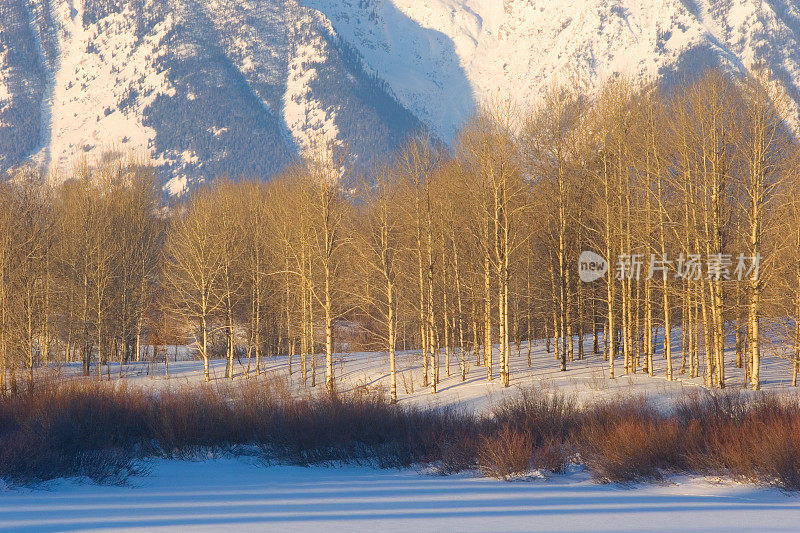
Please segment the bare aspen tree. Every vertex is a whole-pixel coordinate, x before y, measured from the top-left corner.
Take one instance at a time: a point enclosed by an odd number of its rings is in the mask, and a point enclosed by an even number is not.
[[[242,223],[242,238],[245,242],[246,275],[247,293],[250,301],[249,312],[249,334],[255,354],[255,368],[256,374],[261,374],[261,359],[263,354],[264,334],[267,310],[267,300],[270,289],[268,285],[271,271],[269,264],[270,256],[267,236],[269,229],[266,224],[268,219],[266,211],[267,205],[264,189],[259,183],[249,182],[242,186],[245,205]]]
[[[556,263],[554,273],[558,318],[556,324],[560,341],[561,370],[565,371],[573,350],[572,344],[573,328],[571,310],[573,304],[570,275],[571,257],[574,247],[572,243],[574,226],[572,210],[577,209],[575,192],[578,176],[576,161],[579,155],[579,143],[585,103],[582,96],[566,85],[555,85],[546,92],[537,111],[526,120],[525,137],[533,172],[547,182],[547,188],[539,188],[547,194],[554,205],[554,255]]]
[[[209,364],[210,357],[208,348],[209,336],[215,325],[218,313],[224,306],[221,284],[224,273],[224,252],[218,245],[221,234],[215,211],[216,204],[210,190],[204,189],[193,194],[190,201],[181,212],[174,215],[168,236],[166,253],[171,274],[169,278],[176,303],[193,336],[193,342],[199,351],[203,361],[205,382],[210,381]]]
[[[756,264],[747,274],[750,292],[748,311],[750,350],[752,370],[749,380],[754,391],[760,388],[761,351],[760,346],[760,319],[765,276],[763,265],[769,264],[768,252],[764,244],[765,228],[768,218],[767,212],[773,199],[775,190],[785,178],[781,173],[794,164],[794,157],[789,151],[789,135],[785,128],[787,115],[785,97],[771,78],[770,73],[764,69],[754,69],[745,77],[742,94],[743,98],[742,129],[739,153],[743,156],[745,168],[742,178],[745,218],[744,227],[749,256]]]
[[[609,271],[606,276],[606,334],[608,349],[609,377],[613,379],[616,375],[615,360],[619,345],[618,338],[616,275],[614,271],[617,257],[626,251],[624,235],[625,204],[621,201],[625,196],[625,188],[627,155],[623,146],[627,128],[630,97],[630,88],[626,80],[620,80],[605,87],[594,107],[592,120],[595,124],[592,128],[597,138],[593,141],[599,149],[599,160],[595,166],[595,181],[599,186],[597,197],[600,201],[602,216],[599,226],[603,251],[609,266]],[[627,296],[624,280],[620,280],[621,313],[623,320],[623,346],[627,346],[625,328],[626,324]],[[627,350],[625,356],[627,361]]]
[[[409,142],[398,157],[397,166],[402,175],[406,178],[411,197],[409,218],[414,221],[414,228],[416,244],[414,251],[417,259],[418,301],[420,340],[422,355],[422,386],[427,387],[434,377],[429,375],[429,361],[432,360],[434,347],[431,341],[433,334],[431,327],[433,320],[431,316],[433,304],[430,300],[430,287],[427,282],[432,273],[432,252],[429,248],[428,236],[431,232],[430,225],[429,181],[437,160],[437,156],[427,138],[423,137]]]
[[[498,328],[501,374],[504,386],[508,386],[510,382],[510,362],[509,339],[511,322],[509,312],[511,258],[527,239],[527,232],[518,225],[529,206],[528,196],[529,184],[523,179],[521,158],[519,154],[516,128],[519,118],[515,107],[508,103],[501,102],[481,110],[471,124],[466,126],[459,141],[458,153],[466,170],[464,188],[469,194],[469,200],[479,217],[472,226],[476,241],[480,242],[484,258],[484,288],[488,312],[491,292],[491,274],[495,276],[497,291]],[[485,318],[487,354],[491,354],[491,313],[487,312]],[[487,362],[487,377],[491,380],[491,357]]]
[[[13,223],[12,185],[5,183],[0,183],[0,395],[6,396],[6,380],[9,363],[10,333],[10,300],[8,292],[10,287],[10,274],[13,263],[12,252],[11,228]]]
[[[6,297],[10,306],[7,325],[11,327],[12,352],[18,352],[20,361],[29,371],[29,382],[33,381],[37,355],[43,351],[40,341],[44,333],[46,320],[42,312],[46,296],[47,259],[51,251],[53,224],[50,192],[37,174],[26,172],[19,176],[11,195],[9,234],[11,259],[10,269],[6,270]]]
[[[316,140],[307,159],[308,184],[310,208],[309,224],[314,258],[319,264],[322,271],[322,283],[318,290],[313,291],[314,297],[323,309],[325,333],[326,379],[326,390],[332,394],[334,385],[333,366],[335,306],[335,293],[339,290],[337,277],[341,268],[340,257],[343,247],[347,242],[346,228],[347,218],[347,204],[343,199],[340,187],[345,178],[345,162],[337,153],[339,148],[321,138]]]
[[[355,271],[364,273],[364,279],[369,280],[375,279],[376,286],[375,295],[370,291],[364,291],[360,296],[367,317],[382,322],[385,326],[385,333],[379,335],[389,358],[390,392],[390,401],[395,404],[397,397],[396,357],[395,351],[397,340],[397,278],[400,265],[399,257],[404,251],[401,246],[403,214],[397,202],[397,186],[392,175],[385,170],[379,176],[374,184],[361,186],[364,192],[363,202],[364,209],[360,211],[357,220],[360,224],[354,241],[358,262],[363,268]]]

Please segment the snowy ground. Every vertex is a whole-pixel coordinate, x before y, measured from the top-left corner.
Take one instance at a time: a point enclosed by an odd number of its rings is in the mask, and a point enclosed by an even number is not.
[[[130,486],[100,487],[75,480],[63,480],[38,489],[0,490],[0,529],[19,531],[60,531],[76,529],[231,531],[496,531],[670,531],[727,530],[796,531],[800,515],[800,496],[787,496],[777,491],[732,484],[717,484],[697,478],[685,478],[676,483],[630,487],[594,484],[580,471],[546,481],[502,482],[467,476],[437,477],[410,471],[381,471],[357,467],[321,468],[259,465],[248,459],[214,459],[201,462],[150,460],[150,475],[130,480]]]
[[[253,458],[218,457],[199,462],[153,459],[146,461],[147,475],[130,479],[127,486],[98,486],[84,480],[59,480],[36,488],[0,487],[0,530],[51,531],[105,529],[341,531],[514,531],[727,530],[796,531],[800,520],[800,496],[731,482],[702,478],[674,478],[667,483],[630,486],[596,484],[580,469],[548,479],[501,482],[470,475],[440,477],[414,471],[378,470],[361,467],[301,467],[266,465]],[[582,403],[634,394],[648,396],[648,401],[666,404],[688,392],[705,393],[701,380],[678,375],[680,356],[675,357],[677,379],[669,383],[664,377],[664,360],[656,358],[656,376],[621,374],[614,381],[608,378],[607,363],[595,355],[569,363],[567,372],[560,372],[553,354],[546,353],[543,343],[532,346],[532,367],[527,367],[527,345],[512,357],[512,387],[504,389],[498,378],[487,384],[485,367],[470,363],[466,382],[461,383],[457,355],[453,356],[451,376],[447,378],[442,356],[441,382],[436,396],[422,386],[418,353],[404,352],[398,356],[398,390],[400,401],[434,406],[449,405],[484,411],[522,386],[534,386],[575,396]],[[180,359],[169,364],[170,379],[166,379],[163,362],[125,365],[122,379],[131,384],[155,389],[202,386],[202,363]],[[362,353],[337,356],[335,373],[339,390],[350,390],[356,387],[388,388],[387,354]],[[762,373],[764,390],[793,395],[790,362],[773,354],[764,358]],[[287,357],[266,358],[267,373],[283,377],[299,393],[305,392],[296,356],[290,378]],[[730,353],[728,366],[729,388],[742,390],[742,375]],[[213,381],[224,383],[225,361],[216,360],[210,365]],[[317,384],[324,383],[324,357],[318,355]],[[236,365],[238,383],[245,379],[246,359]],[[62,374],[77,373],[80,367],[72,364],[61,369]],[[119,368],[112,365],[111,376],[116,381]]]
[[[639,371],[635,374],[624,375],[621,357],[616,360],[616,379],[609,379],[608,363],[599,355],[592,355],[591,338],[586,337],[586,359],[568,362],[568,371],[562,373],[553,353],[547,353],[543,342],[539,341],[531,347],[532,366],[527,366],[527,344],[523,343],[518,351],[512,344],[511,371],[511,387],[504,388],[500,379],[499,354],[494,355],[494,380],[488,383],[486,367],[476,365],[473,356],[469,354],[468,370],[465,382],[460,379],[458,352],[451,355],[450,376],[447,376],[444,353],[441,357],[440,381],[437,394],[431,394],[430,387],[422,387],[422,372],[419,352],[399,352],[397,364],[397,385],[399,401],[429,406],[455,406],[471,410],[485,411],[504,398],[518,393],[520,387],[532,387],[560,392],[574,397],[581,403],[634,395],[645,396],[655,405],[667,405],[686,394],[704,393],[702,369],[698,378],[690,378],[688,372],[680,374],[680,352],[674,355],[674,381],[666,381],[666,363],[661,357],[655,356],[653,378]],[[337,354],[334,361],[334,373],[339,391],[349,391],[357,387],[389,391],[388,355],[384,353]],[[183,360],[185,349],[179,349],[179,360],[169,363],[169,380],[165,375],[164,362],[127,364],[123,370],[123,379],[130,383],[154,388],[196,386],[202,382],[202,365],[200,361]],[[782,394],[798,394],[798,389],[791,387],[791,362],[779,356],[780,352],[773,347],[765,347],[761,371],[762,390]],[[290,376],[288,356],[263,358],[267,375],[284,377],[297,392],[311,391],[310,378],[304,385],[300,372],[299,356],[294,357]],[[743,371],[735,367],[735,353],[726,354],[727,387],[748,394],[757,394],[744,388]],[[211,361],[212,381],[225,380],[225,360]],[[325,362],[323,354],[317,354],[317,390],[324,382]],[[235,361],[237,379],[246,375],[247,359]],[[114,363],[110,370],[111,378],[116,380],[120,370]],[[79,366],[72,364],[61,372],[79,373]],[[680,336],[673,336],[673,349],[680,347]],[[174,349],[170,348],[169,353],[173,357]],[[255,367],[251,360],[251,373]]]

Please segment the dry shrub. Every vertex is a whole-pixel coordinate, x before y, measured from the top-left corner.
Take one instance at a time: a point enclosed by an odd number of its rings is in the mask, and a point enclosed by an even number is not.
[[[535,447],[532,452],[531,463],[532,467],[536,469],[549,471],[555,473],[559,473],[564,471],[569,463],[571,454],[569,445],[560,439],[556,438],[546,438],[543,443]]]
[[[682,441],[680,428],[675,420],[649,420],[645,418],[624,418],[608,424],[600,424],[589,422],[581,431],[580,455],[594,477],[604,482],[629,482],[662,478],[665,471],[679,471],[683,463]]]
[[[530,468],[533,451],[533,438],[529,432],[508,426],[504,426],[494,433],[480,438],[480,449],[478,455],[478,467],[484,476],[505,479],[528,472]]]
[[[536,446],[552,440],[565,438],[573,429],[577,420],[578,410],[573,399],[558,393],[549,393],[534,389],[522,389],[517,397],[506,400],[494,409],[492,413],[492,420],[497,427],[509,426],[529,432],[533,439]]]
[[[452,474],[468,470],[473,469],[475,465],[475,459],[478,455],[480,448],[480,441],[475,438],[476,433],[465,431],[463,437],[453,436],[449,436],[441,438],[438,444],[438,459],[434,461],[437,471],[443,475]]]
[[[754,472],[755,476],[751,475],[749,480],[766,482],[788,490],[800,490],[800,422],[796,419],[785,423],[774,421],[768,428],[754,436],[750,450],[755,464]]]
[[[769,395],[762,395],[749,399],[740,394],[719,394],[699,400],[695,399],[682,405],[682,416],[689,418],[689,427],[685,437],[690,444],[688,463],[691,471],[709,474],[731,476],[756,483],[773,485],[789,490],[800,490],[800,414],[796,400]]]
[[[99,480],[117,479],[133,469],[134,447],[141,453],[150,443],[150,427],[148,413],[149,397],[137,389],[130,389],[123,384],[114,386],[86,380],[75,380],[62,383],[45,381],[31,389],[13,396],[0,399],[0,476],[13,482],[26,482],[70,475],[84,475]],[[102,462],[92,455],[102,451]]]
[[[292,393],[285,380],[254,376],[244,379],[152,392],[115,383],[83,379],[42,381],[11,396],[0,398],[0,477],[15,483],[82,474],[104,482],[118,482],[135,470],[137,457],[192,454],[197,449],[234,450],[241,445],[259,446],[266,458],[301,464],[340,462],[366,463],[381,467],[406,467],[418,464],[435,465],[444,474],[478,467],[484,475],[505,479],[522,474],[533,468],[559,472],[573,459],[581,460],[597,480],[622,482],[657,479],[670,472],[724,475],[800,491],[800,412],[796,402],[768,395],[712,394],[689,396],[668,414],[651,409],[644,398],[614,401],[579,409],[567,397],[529,390],[503,403],[486,417],[451,409],[434,409],[390,404],[380,391],[363,390],[356,394]]]

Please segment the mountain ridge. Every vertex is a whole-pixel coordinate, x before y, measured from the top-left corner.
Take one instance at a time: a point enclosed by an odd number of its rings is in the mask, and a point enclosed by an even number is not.
[[[399,148],[407,137],[423,129],[447,144],[480,103],[499,95],[533,106],[542,90],[558,79],[574,80],[590,91],[622,72],[637,80],[658,78],[669,81],[713,65],[738,73],[757,61],[769,66],[790,97],[796,122],[800,93],[800,7],[791,0],[652,0],[578,0],[564,4],[543,0],[59,0],[6,0],[0,7],[0,174],[27,162],[67,173],[76,156],[94,157],[110,146],[145,153],[159,168],[166,192],[176,194],[216,175],[269,177],[303,153],[313,138],[323,134],[348,149],[357,168],[364,169]]]

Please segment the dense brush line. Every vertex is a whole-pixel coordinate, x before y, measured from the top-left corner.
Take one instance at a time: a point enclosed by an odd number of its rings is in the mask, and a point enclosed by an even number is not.
[[[290,372],[299,372],[305,384],[333,389],[333,353],[347,349],[388,351],[391,401],[398,399],[393,354],[396,348],[420,350],[423,385],[436,392],[441,373],[459,372],[463,381],[469,361],[485,368],[488,381],[498,377],[509,386],[511,346],[542,337],[564,371],[574,358],[588,357],[582,338],[593,335],[592,355],[605,358],[611,378],[621,373],[704,376],[707,386],[726,387],[726,348],[734,347],[741,383],[759,389],[764,327],[779,347],[776,355],[792,359],[795,380],[800,359],[800,202],[796,194],[798,145],[783,100],[766,72],[755,71],[735,80],[713,70],[668,92],[653,86],[634,88],[621,78],[591,97],[570,86],[555,86],[529,114],[501,102],[484,108],[461,130],[451,151],[422,137],[411,139],[395,159],[360,181],[351,175],[345,150],[318,138],[303,159],[269,182],[218,179],[163,209],[151,166],[113,153],[93,163],[79,162],[73,175],[51,188],[26,171],[2,186],[0,220],[0,390],[18,389],[18,371],[54,361],[81,360],[85,374],[102,374],[108,360],[124,362],[163,353],[164,346],[191,344],[207,369],[210,357],[226,356],[230,378],[236,353],[246,352],[248,368],[260,374],[264,355],[289,355]],[[681,278],[678,263],[649,276],[657,258],[737,256],[760,257],[760,270],[735,281],[707,270]],[[577,278],[580,251],[596,250],[611,264],[606,278],[586,284]],[[641,277],[614,276],[617,257],[641,257]],[[680,331],[680,347],[670,336]]]
[[[85,475],[104,482],[121,482],[142,463],[137,460],[153,456],[194,456],[200,451],[243,453],[242,445],[266,460],[298,464],[365,463],[384,468],[430,466],[443,473],[477,470],[488,476],[506,479],[533,473],[561,472],[570,464],[584,465],[599,482],[655,481],[674,474],[715,475],[794,490],[800,490],[800,414],[796,400],[769,395],[755,397],[732,393],[685,396],[666,412],[649,406],[643,397],[579,407],[568,397],[527,389],[483,416],[450,409],[426,409],[405,404],[393,405],[383,395],[368,391],[345,394],[292,395],[283,380],[255,378],[206,387],[149,391],[125,385],[85,379],[39,381],[30,389],[0,401],[0,477],[13,482],[30,483],[63,476]]]

